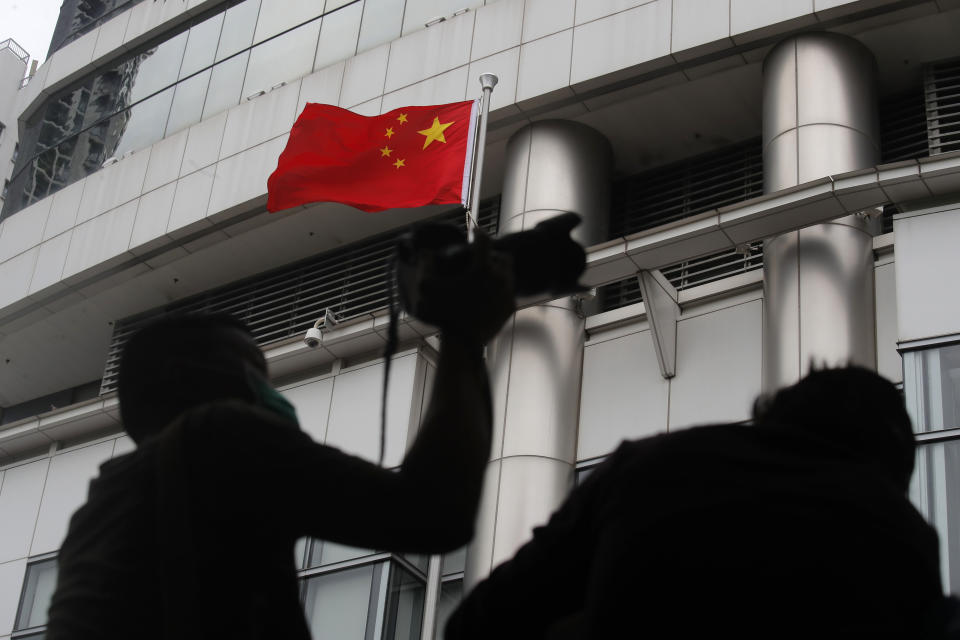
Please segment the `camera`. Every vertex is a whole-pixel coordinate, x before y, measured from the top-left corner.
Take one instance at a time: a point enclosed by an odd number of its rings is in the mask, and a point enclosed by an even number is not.
[[[315,327],[311,327],[306,333],[303,341],[309,348],[315,348],[321,344],[321,332],[319,328]]]
[[[586,261],[584,249],[570,237],[570,231],[580,223],[580,217],[576,213],[567,212],[541,222],[530,230],[509,234],[499,238],[468,244],[463,232],[451,224],[431,223],[420,225],[400,238],[396,246],[396,283],[401,307],[410,315],[422,321],[443,327],[451,315],[459,312],[453,301],[441,295],[423,296],[425,283],[431,284],[434,293],[445,288],[453,291],[459,281],[470,273],[484,257],[481,252],[486,251],[506,257],[512,267],[515,294],[519,297],[543,294],[561,295],[585,291],[577,282],[584,270]]]

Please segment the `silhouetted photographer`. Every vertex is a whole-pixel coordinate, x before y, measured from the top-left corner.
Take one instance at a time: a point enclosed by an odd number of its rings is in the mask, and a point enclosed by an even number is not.
[[[445,640],[472,638],[916,638],[943,637],[950,608],[941,591],[937,535],[906,498],[915,456],[911,424],[899,394],[891,384],[868,370],[853,367],[818,371],[755,406],[754,425],[731,424],[700,427],[624,443],[576,489],[545,526],[535,529],[533,539],[473,590],[447,623]]]
[[[513,311],[514,299],[510,260],[482,245],[459,273],[426,273],[424,298],[443,293],[445,304],[457,305],[456,321],[441,325],[441,349],[429,405],[418,436],[395,472],[314,442],[300,428],[291,405],[269,384],[264,357],[244,326],[226,316],[182,317],[163,320],[135,334],[124,350],[119,373],[119,399],[124,428],[138,445],[135,451],[106,463],[90,486],[88,502],[75,513],[59,556],[59,576],[49,615],[47,640],[187,638],[272,639],[308,639],[293,560],[293,546],[300,536],[312,536],[347,545],[401,552],[441,552],[458,548],[470,540],[490,445],[491,406],[482,348]]]

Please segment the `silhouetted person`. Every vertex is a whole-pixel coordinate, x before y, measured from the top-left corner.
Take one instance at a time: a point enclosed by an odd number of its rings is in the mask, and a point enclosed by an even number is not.
[[[269,384],[263,355],[243,325],[225,317],[183,317],[161,321],[135,334],[124,350],[119,371],[119,400],[124,427],[137,444],[136,451],[105,463],[90,486],[88,502],[75,513],[59,556],[59,579],[49,612],[47,640],[189,638],[302,640],[310,637],[299,601],[292,547],[300,536],[313,536],[352,546],[404,552],[440,552],[457,548],[469,541],[490,445],[491,406],[481,344],[495,333],[513,309],[512,285],[506,268],[488,265],[447,284],[463,296],[449,300],[464,311],[453,327],[441,327],[441,349],[428,409],[417,437],[398,471],[391,471],[317,443],[301,431],[291,406]]]
[[[818,371],[755,406],[754,425],[728,424],[701,427],[624,443],[574,491],[546,525],[535,530],[533,539],[469,593],[447,624],[445,640],[472,638],[910,638],[935,637],[945,623],[936,534],[909,502],[907,491],[914,464],[914,444],[910,421],[896,388],[875,374],[859,367]]]

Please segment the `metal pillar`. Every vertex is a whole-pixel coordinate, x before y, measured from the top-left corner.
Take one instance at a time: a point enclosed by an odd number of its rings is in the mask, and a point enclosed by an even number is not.
[[[582,316],[571,299],[560,299],[519,311],[488,348],[494,408],[494,432],[491,459],[487,471],[475,538],[468,549],[464,584],[468,590],[528,540],[534,526],[544,523],[569,492],[574,477],[584,326]],[[568,210],[578,213],[584,219],[572,235],[585,246],[604,240],[609,208],[612,154],[608,140],[588,126],[568,121],[538,121],[518,131],[508,142],[500,224],[501,234],[528,229],[540,221]]]
[[[875,369],[876,364],[872,238],[876,225],[865,216],[850,216],[767,240],[764,256],[764,389],[769,392],[795,382],[814,365],[838,365],[850,362]],[[769,193],[833,174],[873,166],[879,161],[879,145],[875,59],[865,47],[850,37],[824,32],[803,34],[779,43],[764,60],[763,113],[763,146],[765,191]]]

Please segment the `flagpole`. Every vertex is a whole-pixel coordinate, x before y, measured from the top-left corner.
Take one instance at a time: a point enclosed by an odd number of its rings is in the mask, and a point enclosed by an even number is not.
[[[474,230],[478,225],[480,201],[480,193],[489,107],[491,94],[498,81],[498,77],[491,73],[483,73],[478,77],[482,87],[481,110],[476,145],[476,150],[474,154],[472,177],[472,191],[470,199],[470,209],[467,214],[467,236],[468,242],[473,242]]]

